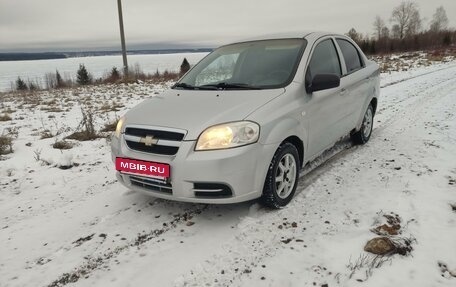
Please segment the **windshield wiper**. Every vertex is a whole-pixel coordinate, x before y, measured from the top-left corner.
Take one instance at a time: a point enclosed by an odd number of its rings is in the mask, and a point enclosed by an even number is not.
[[[173,90],[175,88],[180,88],[194,90],[195,88],[196,87],[185,83],[177,83],[172,86]]]
[[[171,87],[174,88],[179,88],[191,90],[215,90],[236,89],[251,90],[255,90],[262,89],[257,87],[251,86],[247,84],[241,83],[230,83],[222,82],[215,84],[210,84],[198,86],[193,86],[186,83],[180,82],[182,83],[177,83]]]
[[[172,88],[181,88],[191,90],[216,90],[219,88],[209,85],[198,86],[194,86],[184,83],[178,83],[174,85],[173,84]]]
[[[240,83],[233,83],[219,82],[221,83],[213,84],[209,84],[195,87],[198,88],[212,88],[210,87],[217,89],[238,89],[257,90],[261,88],[257,87],[248,85],[250,84]]]

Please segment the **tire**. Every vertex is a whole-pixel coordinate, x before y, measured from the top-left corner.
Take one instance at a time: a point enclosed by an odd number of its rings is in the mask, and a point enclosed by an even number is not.
[[[351,135],[351,140],[356,144],[364,144],[368,142],[372,133],[373,127],[374,112],[371,104],[370,103],[364,115],[363,120],[361,127],[358,131]]]
[[[262,197],[260,199],[261,203],[266,206],[271,208],[278,209],[282,208],[288,204],[293,197],[297,187],[299,174],[300,164],[298,151],[293,144],[286,142],[279,146],[270,164],[264,185]]]

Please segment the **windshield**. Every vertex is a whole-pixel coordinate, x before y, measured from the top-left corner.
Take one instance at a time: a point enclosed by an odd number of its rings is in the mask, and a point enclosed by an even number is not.
[[[234,44],[221,47],[215,50],[202,60],[181,79],[173,88],[180,89],[200,89],[204,90],[221,89],[253,89],[276,88],[284,87],[292,81],[306,43],[305,39],[280,39],[278,40],[267,40],[247,42]]]

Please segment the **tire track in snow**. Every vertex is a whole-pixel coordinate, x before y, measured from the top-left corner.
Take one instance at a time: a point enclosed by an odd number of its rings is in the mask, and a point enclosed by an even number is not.
[[[174,219],[167,223],[163,223],[163,228],[156,229],[146,232],[138,234],[136,238],[130,242],[124,245],[118,246],[98,256],[90,256],[86,257],[83,263],[76,267],[71,271],[64,273],[56,279],[46,286],[48,287],[57,287],[64,286],[70,283],[75,283],[81,279],[85,279],[89,277],[93,271],[100,268],[117,256],[122,253],[133,247],[138,247],[148,242],[153,239],[157,238],[170,231],[175,229],[183,223],[196,215],[200,214],[208,208],[208,204],[201,207],[189,210],[174,217]]]
[[[412,92],[404,98],[394,102],[391,102],[389,107],[396,107],[400,104],[404,104],[404,106],[400,107],[400,111],[396,112],[391,115],[384,115],[385,111],[389,111],[385,108],[381,108],[376,115],[376,120],[381,119],[381,123],[376,127],[374,129],[375,133],[372,133],[374,137],[378,135],[381,131],[388,127],[395,122],[398,118],[402,116],[406,110],[415,109],[425,104],[429,104],[429,100],[435,100],[434,93],[437,93],[448,86],[454,84],[454,77],[455,73],[446,74],[439,82],[435,83],[428,83],[432,86],[427,86],[424,91],[420,92],[418,96]],[[433,73],[438,73],[446,69],[441,69]],[[455,69],[456,71],[456,66],[453,66],[448,69]],[[380,95],[379,104],[381,106],[381,99],[382,95]],[[417,79],[415,77],[409,80]],[[432,74],[431,72],[426,75]],[[383,119],[384,116],[387,119]],[[407,101],[412,101],[408,103]]]
[[[406,78],[396,81],[390,82],[386,84],[380,86],[380,88],[385,88],[394,85],[398,84],[414,79],[431,74],[456,67],[456,65],[451,65],[453,66],[446,67],[432,71],[424,73]]]

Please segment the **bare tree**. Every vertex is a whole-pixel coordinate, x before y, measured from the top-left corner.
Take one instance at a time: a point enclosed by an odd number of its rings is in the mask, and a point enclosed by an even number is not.
[[[439,6],[441,7],[438,7],[433,15],[433,18],[431,22],[430,29],[430,30],[434,32],[438,32],[442,30],[445,30],[448,26],[449,21],[446,12],[445,8],[443,6]]]
[[[415,10],[413,13],[411,18],[409,27],[406,30],[406,36],[413,36],[420,32],[420,31],[422,27],[422,19],[420,16],[419,10]]]
[[[45,76],[45,85],[46,89],[54,89],[56,86],[56,82],[55,75],[52,73],[46,73]]]
[[[382,38],[383,35],[382,34],[383,29],[386,28],[384,20],[379,16],[377,15],[373,24],[375,32],[377,36],[377,40],[378,39]]]
[[[399,38],[402,39],[407,36],[412,36],[416,34],[421,28],[421,19],[417,4],[415,2],[403,1],[399,6],[395,7],[392,13],[391,21],[396,24],[393,27],[393,33],[397,33]]]
[[[390,36],[390,31],[388,27],[384,26],[381,31],[381,38],[389,38]]]
[[[397,24],[396,24],[392,26],[392,32],[391,30],[392,37],[397,39],[401,38],[401,31],[400,31],[401,29],[399,25]]]
[[[352,27],[346,35],[351,38],[351,39],[357,43],[359,43],[362,39],[362,35],[359,33],[353,28]]]
[[[62,88],[66,86],[66,84],[62,77],[61,76],[58,70],[56,70],[55,76],[56,84],[56,88]]]

